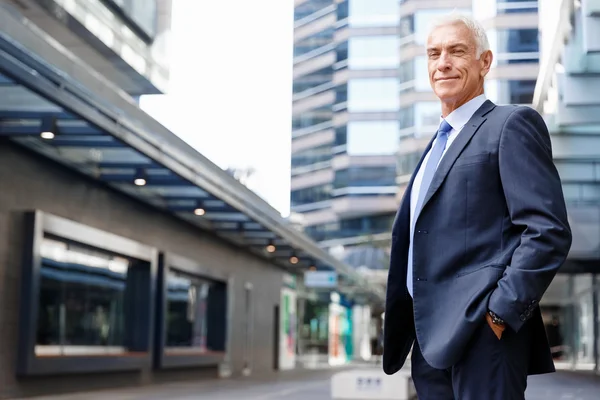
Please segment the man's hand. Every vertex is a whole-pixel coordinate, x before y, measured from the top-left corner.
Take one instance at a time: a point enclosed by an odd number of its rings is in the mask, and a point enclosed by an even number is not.
[[[493,331],[496,336],[497,336],[498,340],[500,340],[505,329],[505,326],[501,325],[494,324],[492,320],[492,317],[488,314],[490,313],[486,313],[486,320],[488,324]]]

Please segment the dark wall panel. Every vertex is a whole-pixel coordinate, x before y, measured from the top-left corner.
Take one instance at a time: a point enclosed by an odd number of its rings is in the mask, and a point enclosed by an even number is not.
[[[22,149],[0,138],[0,305],[0,398],[14,397],[63,391],[82,390],[120,386],[129,386],[157,381],[215,376],[216,370],[189,370],[160,372],[145,370],[141,373],[125,374],[95,374],[79,376],[75,379],[68,377],[51,377],[17,380],[15,373],[17,355],[20,271],[24,233],[23,211],[37,209],[125,237],[198,261],[210,269],[217,269],[234,276],[234,295],[232,323],[232,373],[239,376],[243,368],[244,286],[247,281],[253,284],[252,324],[254,332],[251,352],[253,373],[270,373],[273,369],[273,307],[279,303],[282,280],[282,271],[241,249],[233,247],[211,235],[74,173],[63,167]]]

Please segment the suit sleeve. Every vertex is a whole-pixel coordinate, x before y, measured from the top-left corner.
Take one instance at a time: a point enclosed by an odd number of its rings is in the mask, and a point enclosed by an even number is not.
[[[501,132],[499,147],[499,171],[512,228],[521,231],[521,240],[512,257],[510,264],[490,297],[488,308],[502,318],[513,330],[518,331],[531,316],[558,270],[565,260],[570,249],[572,238],[560,178],[553,162],[550,136],[542,117],[530,107],[518,107],[510,114]]]

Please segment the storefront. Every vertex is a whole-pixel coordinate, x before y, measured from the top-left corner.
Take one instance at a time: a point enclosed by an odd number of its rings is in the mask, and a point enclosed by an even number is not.
[[[348,268],[292,227],[264,201],[144,113],[127,97],[69,54],[23,24],[2,13],[2,19],[19,41],[0,32],[0,255],[0,290],[2,336],[0,340],[0,399],[139,385],[174,380],[273,373],[278,348],[285,368],[293,366],[296,343],[295,292],[283,282],[287,273],[300,274],[316,262],[338,269]],[[31,48],[44,49],[44,58],[32,52]]]

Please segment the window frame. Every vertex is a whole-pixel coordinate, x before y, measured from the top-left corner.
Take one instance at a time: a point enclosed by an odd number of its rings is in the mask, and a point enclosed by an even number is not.
[[[148,263],[150,277],[146,283],[150,300],[155,299],[156,291],[158,250],[154,247],[58,216],[36,210],[24,212],[24,233],[23,260],[21,274],[21,285],[19,323],[19,338],[17,364],[17,376],[28,376],[60,375],[99,372],[134,371],[152,366],[154,330],[154,301],[147,301],[147,329],[139,329],[148,335],[137,339],[147,344],[147,351],[129,354],[36,356],[35,352],[38,320],[42,262],[41,255],[41,247],[45,234],[139,260]]]
[[[188,367],[203,367],[218,366],[227,360],[231,345],[230,340],[230,325],[233,300],[233,292],[232,277],[221,271],[210,269],[198,262],[170,252],[164,252],[159,255],[158,272],[157,318],[154,365],[158,369],[164,369]],[[166,317],[168,310],[168,301],[167,297],[168,285],[168,277],[171,270],[201,279],[206,279],[225,285],[225,298],[226,304],[224,308],[224,351],[220,352],[200,353],[192,350],[188,352],[182,351],[177,354],[167,354],[169,349],[166,345],[167,335],[167,322]]]

